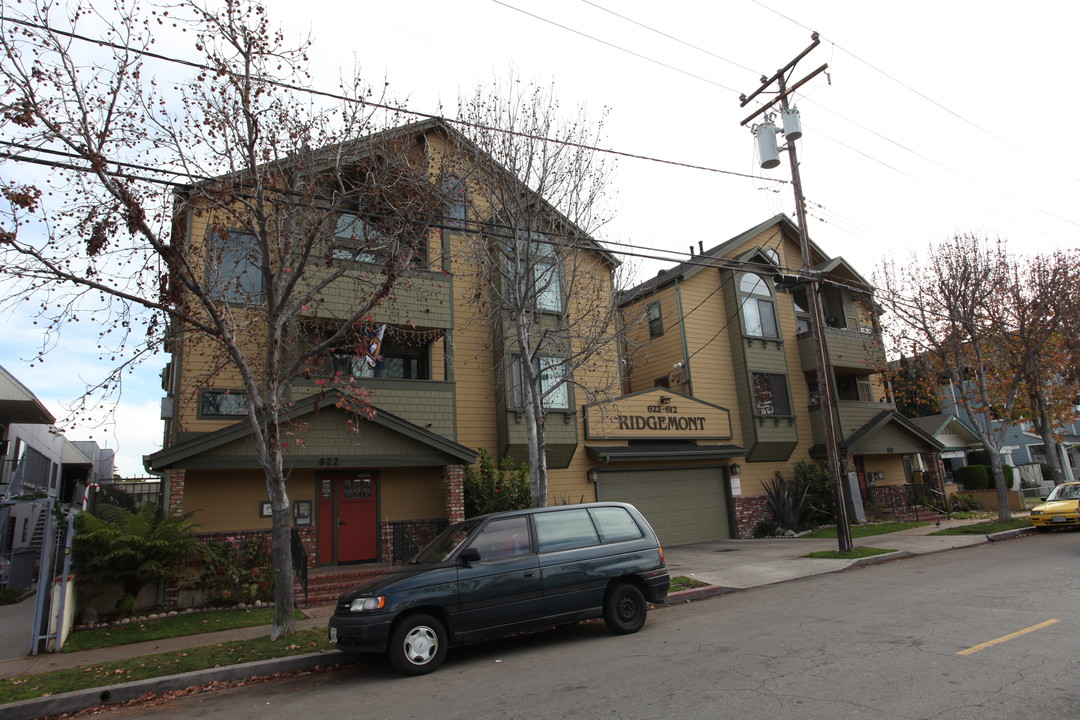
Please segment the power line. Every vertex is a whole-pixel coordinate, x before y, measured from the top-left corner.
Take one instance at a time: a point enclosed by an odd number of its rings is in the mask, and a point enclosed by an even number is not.
[[[784,184],[786,181],[691,163],[664,159],[651,156],[536,135],[482,124],[394,106],[332,92],[310,88],[264,77],[257,80],[274,87],[324,98],[416,117],[427,120],[437,120],[452,125],[493,132],[616,156],[714,173]],[[10,22],[94,45],[136,54],[163,62],[172,63],[216,74],[223,69],[208,65],[116,43],[5,16],[0,16],[0,22]],[[223,72],[236,75],[227,69]]]
[[[500,0],[491,0],[495,3],[540,21],[630,55],[673,71],[733,93],[738,92],[731,88],[693,73],[654,59],[634,51],[601,39],[516,7]]]

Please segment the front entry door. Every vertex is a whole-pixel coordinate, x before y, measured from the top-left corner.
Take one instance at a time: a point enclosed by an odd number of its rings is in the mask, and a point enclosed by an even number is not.
[[[331,473],[320,473],[318,477],[320,497],[318,546],[318,563],[342,563],[377,560],[377,538],[376,489],[375,474],[363,471],[346,471]]]

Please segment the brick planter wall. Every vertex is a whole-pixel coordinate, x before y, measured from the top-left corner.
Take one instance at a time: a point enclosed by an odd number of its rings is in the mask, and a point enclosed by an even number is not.
[[[736,535],[737,539],[746,539],[753,538],[755,529],[760,521],[772,518],[772,513],[765,496],[739,496],[734,498],[735,511]]]

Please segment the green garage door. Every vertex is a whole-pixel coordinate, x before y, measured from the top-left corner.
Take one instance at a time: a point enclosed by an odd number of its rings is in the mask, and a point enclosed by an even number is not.
[[[597,496],[599,500],[631,503],[639,509],[656,532],[662,545],[673,546],[719,539],[727,539],[731,537],[722,470],[718,468],[642,470],[600,472],[598,478]]]

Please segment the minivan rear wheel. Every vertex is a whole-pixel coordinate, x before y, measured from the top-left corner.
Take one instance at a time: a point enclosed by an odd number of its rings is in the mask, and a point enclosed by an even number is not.
[[[429,615],[417,614],[406,617],[393,629],[388,649],[388,655],[391,663],[396,670],[407,675],[419,675],[429,673],[438,668],[444,660],[447,650],[448,640],[445,628],[439,620]]]
[[[637,587],[628,583],[618,583],[609,590],[604,602],[604,619],[609,629],[618,634],[628,634],[636,632],[644,625],[647,612],[647,606],[643,595]]]

